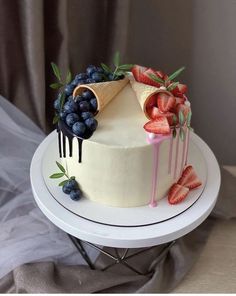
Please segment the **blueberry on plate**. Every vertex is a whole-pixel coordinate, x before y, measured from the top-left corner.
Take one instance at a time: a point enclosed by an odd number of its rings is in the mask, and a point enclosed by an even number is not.
[[[80,189],[75,189],[77,190],[72,190],[70,193],[70,198],[75,201],[79,200],[82,196],[82,193]]]
[[[91,110],[94,111],[96,111],[98,107],[97,100],[96,98],[92,98],[90,101]]]
[[[66,124],[70,127],[72,127],[74,123],[78,122],[80,119],[79,115],[75,113],[69,113],[66,117]]]
[[[89,76],[85,73],[80,73],[76,75],[75,79],[80,80],[86,80],[88,77]]]
[[[72,95],[73,91],[75,87],[75,86],[71,84],[67,84],[64,90],[65,94],[68,96]]]
[[[89,76],[93,75],[91,74],[93,73],[97,70],[95,66],[93,65],[89,65],[86,70],[86,74]]]
[[[84,99],[89,101],[90,99],[94,97],[94,95],[92,91],[88,89],[87,89],[83,91],[81,95]]]
[[[78,106],[74,100],[72,99],[73,100],[69,100],[64,104],[63,108],[65,112],[70,113],[74,113],[78,110]]]
[[[80,137],[83,137],[86,131],[86,125],[82,122],[76,122],[72,127],[72,129],[73,133]]]
[[[71,189],[67,184],[67,182],[63,185],[62,190],[65,194],[70,194],[71,190]]]
[[[86,101],[82,101],[77,105],[79,105],[79,109],[82,113],[83,112],[89,111],[90,107],[90,103]]]
[[[98,125],[98,123],[96,119],[92,117],[90,118],[89,118],[85,120],[85,124],[90,131],[95,131]]]
[[[94,72],[91,77],[93,79],[97,82],[102,82],[103,80],[103,75],[101,73],[95,72]]]
[[[82,112],[81,115],[81,117],[83,120],[84,121],[89,118],[93,117],[93,114],[90,112]]]

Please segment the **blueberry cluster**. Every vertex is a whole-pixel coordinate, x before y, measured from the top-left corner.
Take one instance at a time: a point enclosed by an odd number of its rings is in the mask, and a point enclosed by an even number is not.
[[[67,84],[64,89],[65,99],[64,105],[61,110],[61,98],[62,94],[59,94],[57,99],[54,102],[54,107],[56,112],[59,116],[60,120],[64,121],[74,134],[78,136],[83,138],[90,137],[96,129],[98,124],[96,119],[94,117],[97,111],[97,100],[91,90],[85,90],[79,95],[74,98],[72,95],[74,90],[77,86],[82,84],[97,83],[105,81],[110,81],[114,80],[113,74],[107,72],[100,67],[98,67],[91,65],[86,68],[86,73],[77,74],[70,84]],[[116,77],[116,79],[122,79],[123,75]]]
[[[70,195],[70,198],[75,201],[79,200],[82,196],[82,192],[79,188],[79,186],[76,180],[72,177],[63,185],[62,189],[64,193]]]

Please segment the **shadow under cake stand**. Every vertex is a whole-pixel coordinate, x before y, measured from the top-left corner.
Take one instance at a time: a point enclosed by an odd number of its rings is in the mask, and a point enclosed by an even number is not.
[[[120,226],[100,223],[91,219],[87,219],[76,214],[66,208],[54,198],[46,185],[42,169],[42,162],[45,155],[48,151],[48,147],[52,141],[56,141],[57,136],[55,130],[43,140],[37,149],[32,159],[30,171],[31,184],[34,197],[39,207],[49,220],[68,234],[70,238],[90,267],[90,268],[95,269],[83,245],[86,244],[96,249],[105,255],[113,259],[113,263],[103,269],[104,270],[118,263],[122,264],[136,273],[143,274],[127,262],[129,259],[154,247],[163,244],[163,248],[159,256],[160,259],[170,249],[177,239],[187,234],[200,225],[208,216],[211,212],[216,202],[220,186],[220,170],[216,159],[212,151],[202,139],[195,134],[191,135],[190,141],[194,143],[199,149],[205,161],[207,172],[207,177],[203,189],[196,200],[190,206],[180,213],[168,219],[145,225],[129,226],[124,225]],[[105,246],[114,248],[114,254],[106,251],[101,246]],[[130,249],[135,249],[137,248],[144,248],[138,251],[130,253]],[[119,248],[124,249],[120,255]]]

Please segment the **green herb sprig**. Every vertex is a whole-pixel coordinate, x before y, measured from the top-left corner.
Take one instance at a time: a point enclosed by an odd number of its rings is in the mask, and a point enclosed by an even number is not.
[[[154,81],[162,85],[163,86],[165,86],[168,91],[171,91],[176,88],[177,85],[178,87],[179,82],[174,82],[173,79],[175,79],[185,68],[186,67],[182,67],[176,71],[169,76],[168,78],[164,80],[157,76],[158,75],[153,74],[149,74],[149,77]],[[170,84],[168,83],[171,82]]]
[[[135,65],[131,64],[121,64],[120,66],[120,53],[117,51],[114,56],[113,61],[114,66],[114,70],[112,70],[112,68],[103,63],[101,63],[101,67],[102,67],[104,71],[110,74],[113,74],[113,80],[119,79],[119,77],[126,74],[126,72],[130,71],[130,69]]]
[[[58,179],[64,177],[66,177],[66,180],[61,181],[59,184],[59,186],[61,186],[65,185],[68,181],[69,180],[74,180],[75,178],[74,176],[70,177],[69,177],[68,173],[64,167],[63,166],[63,165],[56,161],[57,167],[59,168],[60,172],[55,173],[50,176],[51,179]]]
[[[60,100],[60,109],[61,111],[64,105],[66,96],[64,90],[65,86],[70,83],[72,79],[72,75],[70,71],[68,69],[65,80],[63,80],[62,75],[62,74],[59,68],[55,63],[51,62],[51,66],[54,74],[58,81],[51,84],[50,85],[51,88],[54,89],[58,89],[60,90],[59,94]],[[59,114],[55,113],[53,120],[53,124],[56,124],[59,120]]]

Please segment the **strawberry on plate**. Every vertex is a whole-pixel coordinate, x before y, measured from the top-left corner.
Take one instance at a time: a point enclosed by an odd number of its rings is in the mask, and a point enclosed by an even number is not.
[[[184,170],[181,177],[180,178],[177,183],[180,185],[184,186],[190,189],[193,189],[198,187],[202,185],[202,183],[197,176],[192,166],[190,165],[188,165]]]
[[[154,120],[152,120],[148,122],[144,125],[144,129],[148,132],[156,134],[160,134],[165,135],[170,134],[171,131],[170,128],[167,118],[164,116],[160,116]]]
[[[157,103],[158,107],[161,112],[167,112],[173,110],[175,106],[176,102],[175,98],[174,97],[167,94],[163,92],[162,94],[162,92],[157,95]]]
[[[135,65],[134,67],[133,65],[132,71],[131,69],[133,75],[135,79],[135,80],[139,82],[140,76],[141,74],[147,70],[147,68],[139,65]]]
[[[153,69],[149,68],[145,71],[146,72],[141,73],[139,78],[139,82],[149,85],[157,87],[160,87],[160,84],[152,79],[151,80],[150,75],[155,75],[156,77],[156,73]]]
[[[189,188],[183,186],[175,183],[171,187],[168,194],[168,202],[173,205],[173,204],[177,204],[183,201],[187,196],[189,192]]]

